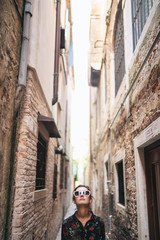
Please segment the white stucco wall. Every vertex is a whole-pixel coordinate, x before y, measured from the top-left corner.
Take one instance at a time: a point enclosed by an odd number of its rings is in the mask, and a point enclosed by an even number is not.
[[[36,69],[37,74],[43,90],[49,106],[52,107],[53,87],[54,62],[55,35],[55,31],[56,11],[56,4],[51,0],[45,1],[37,0],[32,2],[32,14],[30,30],[29,48],[28,65]]]

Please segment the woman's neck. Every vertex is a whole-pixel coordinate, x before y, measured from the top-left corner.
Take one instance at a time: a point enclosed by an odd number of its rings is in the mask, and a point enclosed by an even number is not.
[[[77,217],[83,219],[88,218],[92,215],[91,214],[89,210],[89,208],[83,208],[85,207],[81,208],[78,208],[76,214]]]
[[[78,220],[82,223],[83,227],[85,227],[85,225],[89,220],[91,216],[91,213],[88,208],[79,208],[76,213],[76,216]]]

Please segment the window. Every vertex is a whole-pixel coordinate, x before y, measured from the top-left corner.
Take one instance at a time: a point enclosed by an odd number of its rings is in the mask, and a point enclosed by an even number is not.
[[[65,170],[65,189],[67,189],[67,185],[68,173],[68,169],[66,165]]]
[[[124,184],[123,169],[123,161],[119,161],[121,162],[116,163],[117,176],[118,180],[118,202],[123,205],[125,205],[124,189]]]
[[[64,161],[62,157],[61,156],[61,160],[60,171],[60,189],[63,189],[64,173]]]
[[[37,147],[37,158],[36,175],[36,190],[44,189],[45,187],[45,178],[46,162],[47,147],[47,143],[44,139],[40,133],[39,132]]]
[[[55,200],[57,197],[57,164],[54,164],[54,175],[53,188],[53,199]]]
[[[108,161],[106,161],[105,164],[107,176],[108,176]]]
[[[104,63],[104,79],[105,87],[104,85],[105,89],[105,104],[107,101],[107,65],[106,56],[105,54]]]
[[[114,32],[114,46],[115,64],[115,95],[117,95],[118,90],[123,79],[125,72],[125,62],[124,45],[124,33],[123,18],[122,1],[121,1],[118,8],[115,25]]]
[[[134,50],[140,37],[142,31],[148,17],[151,9],[153,5],[154,0],[132,0],[132,20],[133,38],[133,50]]]
[[[108,183],[109,171],[108,162],[109,158],[108,160],[108,155],[105,155],[104,160],[104,194],[107,195],[108,193]]]

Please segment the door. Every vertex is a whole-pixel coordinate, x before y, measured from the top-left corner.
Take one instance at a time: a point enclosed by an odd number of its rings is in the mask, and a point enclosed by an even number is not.
[[[147,194],[148,212],[149,222],[149,226],[150,240],[159,240],[160,238],[160,140],[158,140],[158,141],[151,145],[145,148],[145,166],[146,174]]]

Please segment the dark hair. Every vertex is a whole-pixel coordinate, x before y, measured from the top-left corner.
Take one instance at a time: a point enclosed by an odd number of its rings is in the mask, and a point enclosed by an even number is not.
[[[89,189],[87,190],[91,191],[89,187],[90,186],[82,185],[83,184],[79,185],[76,187],[75,188],[73,191],[73,192],[77,190],[79,187],[83,187]],[[74,201],[75,197],[73,194],[73,199]],[[92,195],[90,195],[90,199],[92,199]]]

